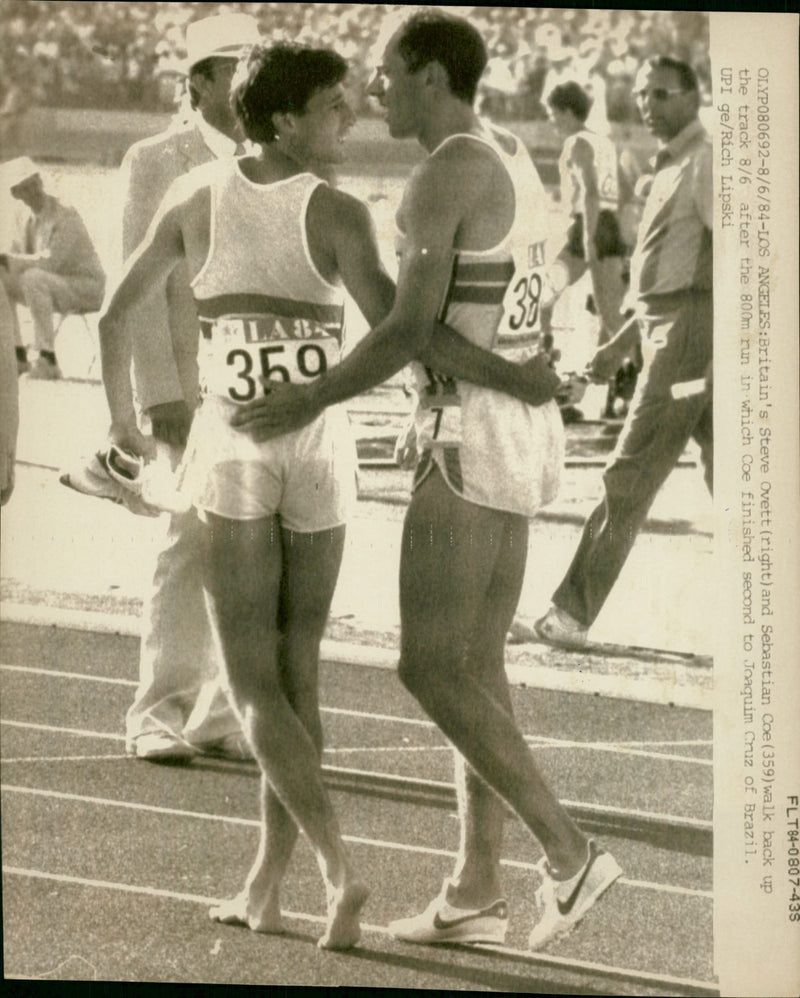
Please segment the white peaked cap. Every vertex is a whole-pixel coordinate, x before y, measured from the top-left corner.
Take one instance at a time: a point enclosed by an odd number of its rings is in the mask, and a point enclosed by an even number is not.
[[[32,177],[40,174],[40,169],[28,156],[22,156],[0,164],[0,182],[4,188],[10,189],[17,186]]]
[[[246,47],[258,43],[262,40],[259,31],[257,21],[250,15],[242,13],[223,13],[189,23],[186,29],[186,43],[187,57],[185,65],[188,73],[196,64],[210,57],[223,57],[238,58]]]

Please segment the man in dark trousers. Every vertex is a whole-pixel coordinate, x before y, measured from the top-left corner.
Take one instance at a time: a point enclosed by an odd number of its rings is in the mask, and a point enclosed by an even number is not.
[[[711,378],[713,327],[712,298],[712,239],[713,209],[711,140],[698,119],[700,101],[696,76],[690,66],[665,56],[648,61],[637,76],[634,92],[646,127],[661,143],[631,262],[630,300],[635,315],[611,341],[598,350],[590,366],[595,381],[611,377],[639,340],[645,362],[618,444],[603,474],[604,497],[586,522],[572,565],[552,598],[552,607],[534,626],[539,638],[558,645],[580,648],[619,575],[656,494],[692,438],[698,442],[707,486],[712,489],[713,457]]]

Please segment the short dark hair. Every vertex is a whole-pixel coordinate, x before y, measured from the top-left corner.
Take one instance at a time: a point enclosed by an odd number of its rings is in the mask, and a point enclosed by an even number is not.
[[[478,82],[488,62],[486,46],[479,32],[466,19],[438,10],[425,10],[412,15],[398,31],[398,50],[410,72],[416,72],[432,62],[439,62],[446,72],[451,92],[460,99],[472,103],[475,98]]]
[[[672,70],[679,77],[682,89],[697,92],[699,88],[697,75],[689,64],[680,60],[667,56],[660,55],[648,59],[646,64],[652,68],[659,69],[657,68]]]
[[[587,118],[592,105],[592,99],[586,91],[575,81],[569,81],[554,87],[547,98],[548,104],[555,109],[565,111],[571,111],[578,121],[584,122]]]
[[[295,44],[281,44],[276,46],[255,45],[239,66],[232,84],[232,105],[247,137],[253,141],[265,143],[275,141],[276,133],[272,118],[273,114],[290,112],[299,115],[304,112],[310,99],[317,92],[335,85],[343,80],[347,72],[347,62],[333,50],[312,48]]]

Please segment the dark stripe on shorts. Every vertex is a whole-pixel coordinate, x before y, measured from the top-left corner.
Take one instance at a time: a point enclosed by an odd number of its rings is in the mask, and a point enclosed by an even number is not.
[[[448,480],[453,488],[458,492],[463,494],[463,477],[460,462],[460,453],[458,447],[442,447],[445,470]]]

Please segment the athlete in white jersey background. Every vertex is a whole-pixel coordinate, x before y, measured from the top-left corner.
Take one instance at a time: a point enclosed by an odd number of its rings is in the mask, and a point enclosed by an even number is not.
[[[624,321],[621,311],[625,288],[623,279],[624,259],[627,251],[622,239],[617,215],[619,203],[618,159],[615,145],[611,137],[588,130],[585,123],[592,105],[591,98],[577,82],[569,81],[555,87],[547,97],[548,112],[556,129],[564,140],[559,162],[562,210],[572,218],[564,249],[557,256],[566,271],[568,284],[573,284],[586,270],[590,269],[595,305],[603,324],[598,343],[603,343],[618,331]]]
[[[333,52],[290,46],[254,47],[233,80],[233,100],[247,137],[261,146],[259,155],[202,167],[174,183],[143,246],[134,254],[99,323],[104,380],[112,418],[111,439],[137,454],[147,454],[152,445],[136,428],[130,386],[128,311],[179,262],[186,260],[200,319],[199,361],[203,398],[187,447],[183,481],[204,523],[204,588],[218,632],[231,694],[262,772],[263,821],[260,847],[242,893],[211,911],[214,918],[265,932],[281,932],[279,890],[300,827],[315,850],[327,887],[328,921],[320,946],[346,949],[359,939],[359,912],[367,893],[348,861],[320,772],[322,738],[317,693],[319,646],[341,560],[347,504],[353,490],[353,444],[336,413],[324,413],[279,441],[260,442],[257,434],[233,429],[234,416],[277,381],[309,382],[337,363],[342,341],[342,282],[372,325],[389,312],[395,289],[382,267],[367,207],[311,174],[343,159],[343,140],[354,119],[342,86],[347,64]],[[552,397],[559,381],[539,354],[521,366],[479,349],[445,329],[425,359],[443,370],[512,391],[535,403]]]
[[[544,848],[539,918],[529,937],[534,949],[569,931],[621,872],[613,857],[582,834],[544,781],[513,715],[504,665],[504,642],[520,593],[528,550],[528,520],[552,494],[561,453],[555,406],[550,400],[537,412],[490,392],[447,379],[430,362],[431,375],[420,377],[424,455],[420,477],[405,519],[400,572],[401,624],[400,678],[457,749],[461,847],[453,876],[423,914],[389,925],[399,938],[425,943],[504,940],[508,917],[499,876],[505,801],[515,810]],[[412,173],[399,209],[398,226],[403,235],[396,299],[391,312],[342,363],[308,385],[277,386],[265,399],[246,404],[234,417],[235,424],[264,439],[308,423],[323,409],[386,379],[440,337],[437,318],[453,324],[463,338],[502,349],[508,340],[536,343],[542,261],[538,249],[547,209],[528,200],[541,190],[533,163],[516,137],[481,123],[472,107],[478,80],[486,64],[485,43],[466,20],[431,8],[414,15],[391,37],[370,91],[383,105],[392,137],[415,137],[431,155]],[[516,455],[521,429],[530,436],[523,452]]]

